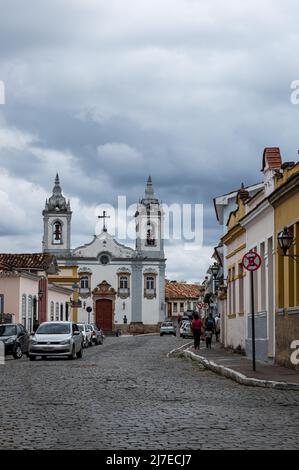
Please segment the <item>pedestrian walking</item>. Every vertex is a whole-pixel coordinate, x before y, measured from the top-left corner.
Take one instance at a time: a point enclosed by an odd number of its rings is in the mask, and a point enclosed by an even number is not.
[[[215,330],[215,320],[212,314],[213,313],[210,313],[206,322],[206,323],[205,327],[206,331],[212,331],[212,335]]]
[[[205,335],[206,343],[206,347],[207,349],[211,349],[212,342],[212,338],[213,332],[210,330],[206,330]]]
[[[206,347],[209,349],[211,349],[212,344],[212,340],[213,334],[215,331],[215,320],[212,314],[213,313],[210,313],[206,321],[205,327],[205,331]]]
[[[200,339],[201,335],[202,323],[201,319],[199,319],[199,316],[197,312],[194,313],[194,318],[191,323],[191,327],[193,332],[194,340],[194,349],[200,349]]]

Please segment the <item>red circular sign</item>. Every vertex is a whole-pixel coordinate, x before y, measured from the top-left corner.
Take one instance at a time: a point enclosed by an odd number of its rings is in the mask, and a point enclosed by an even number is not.
[[[254,271],[258,270],[261,266],[262,262],[262,260],[259,254],[255,252],[251,251],[244,255],[242,262],[244,268],[249,271]]]

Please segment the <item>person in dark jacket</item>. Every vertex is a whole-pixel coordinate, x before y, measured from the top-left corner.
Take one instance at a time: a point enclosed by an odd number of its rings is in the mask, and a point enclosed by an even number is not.
[[[195,312],[194,315],[194,319],[192,320],[191,327],[193,332],[194,340],[194,349],[200,349],[200,341],[202,325],[202,321],[199,318],[199,316],[197,312]]]

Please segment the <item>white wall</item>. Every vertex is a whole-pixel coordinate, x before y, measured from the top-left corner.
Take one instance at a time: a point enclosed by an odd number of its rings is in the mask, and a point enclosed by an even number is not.
[[[63,305],[63,321],[66,320],[66,302],[70,302],[71,292],[67,294],[59,292],[52,290],[50,285],[49,284],[48,295],[48,300],[47,317],[47,321],[51,321],[51,303],[53,300],[54,304],[54,320],[56,320],[56,305],[58,302],[59,308],[59,320],[61,320],[60,313],[60,306]],[[69,306],[69,320],[71,320],[71,310]]]

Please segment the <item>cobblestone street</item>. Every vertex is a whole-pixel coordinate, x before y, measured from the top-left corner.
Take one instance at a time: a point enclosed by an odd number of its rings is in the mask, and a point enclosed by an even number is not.
[[[103,345],[86,350],[82,360],[70,361],[66,359],[31,362],[25,358],[17,362],[9,358],[1,370],[0,448],[5,449],[158,449],[299,449],[299,392],[260,389],[245,387],[202,369],[194,363],[178,358],[166,359],[166,353],[185,342],[178,338],[153,336],[108,338]]]

